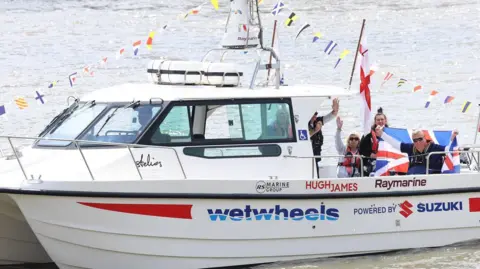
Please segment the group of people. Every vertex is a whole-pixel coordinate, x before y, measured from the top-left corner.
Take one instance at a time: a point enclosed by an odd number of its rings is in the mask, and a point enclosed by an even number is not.
[[[336,117],[337,130],[335,137],[335,146],[338,154],[344,156],[339,159],[337,173],[337,177],[341,178],[350,177],[357,177],[361,175],[363,169],[363,175],[368,176],[375,171],[375,166],[380,138],[401,151],[408,154],[409,160],[409,168],[407,174],[425,174],[427,170],[427,157],[432,152],[445,152],[446,145],[439,145],[425,138],[423,131],[417,130],[412,132],[412,139],[413,143],[401,143],[382,131],[384,127],[389,127],[386,115],[383,113],[383,109],[380,107],[374,117],[374,122],[369,133],[360,135],[359,133],[355,132],[350,133],[344,143],[341,138],[342,134],[343,121],[337,116],[339,108],[339,99],[333,99],[331,112],[324,116],[319,117],[316,111],[309,122],[310,139],[312,144],[313,156],[320,156],[324,139],[322,129],[324,124]],[[429,173],[440,173],[444,159],[444,155],[440,154],[435,154],[430,157],[428,169]],[[451,141],[459,134],[456,130],[452,132]],[[322,159],[318,157],[316,159],[318,174],[318,164]],[[395,174],[403,174],[398,172]]]

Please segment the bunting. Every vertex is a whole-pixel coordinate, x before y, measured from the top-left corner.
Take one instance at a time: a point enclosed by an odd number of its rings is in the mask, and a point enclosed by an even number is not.
[[[386,76],[385,76],[383,81],[381,85],[382,88],[384,84],[393,77],[393,73],[387,72]]]
[[[143,41],[139,40],[133,43],[133,45],[134,55],[137,56],[139,50],[139,46],[140,46],[142,42]]]
[[[464,103],[462,107],[462,113],[463,113],[467,112],[470,107],[471,103],[472,102],[467,101],[465,102]]]
[[[26,100],[24,100],[26,99],[22,97],[18,97],[14,99],[15,103],[19,109],[23,110],[24,109],[28,107],[28,104]]]
[[[416,92],[422,89],[422,86],[420,85],[418,85],[413,88],[413,92]]]
[[[218,4],[218,0],[211,0],[211,2],[212,6],[216,9],[214,10],[218,10],[219,6]]]
[[[147,49],[150,50],[152,49],[153,38],[155,34],[155,32],[151,31],[149,34],[148,38],[146,42]]]
[[[77,72],[75,72],[71,74],[70,73],[69,78],[70,86],[73,87],[73,86],[76,82],[76,78]]]
[[[425,105],[425,108],[428,108],[431,102],[435,95],[436,95],[440,92],[433,90],[432,90]]]
[[[34,97],[37,102],[37,103],[42,105],[45,104],[46,100],[44,99],[45,95],[41,92],[37,90],[36,92],[35,90],[35,97]]]
[[[322,36],[322,35],[320,32],[316,32],[314,35],[312,43],[314,43],[319,40]]]
[[[298,17],[297,16],[293,11],[289,16],[285,22],[286,27],[287,26],[291,26],[292,25],[294,21],[296,21]]]
[[[296,38],[295,36],[295,41],[301,33],[306,29],[310,27],[310,24],[307,23],[305,24],[301,27],[297,33]]]
[[[324,51],[326,54],[330,55],[330,54],[337,45],[338,44],[332,41],[330,41],[326,47]]]
[[[454,98],[453,96],[447,96],[444,101],[444,104],[447,104],[452,102]]]
[[[276,3],[271,12],[274,16],[278,16],[280,14],[290,14],[285,22],[285,26],[289,27],[298,21],[298,15],[287,7],[281,0]],[[96,64],[85,66],[83,70],[80,70],[81,77],[83,78],[83,74],[93,76],[94,74],[94,69],[99,66]],[[324,51],[329,56],[338,45],[334,40],[329,40],[324,50]],[[208,0],[197,7],[189,10],[185,13],[183,13],[185,18],[190,14],[199,14],[201,8],[204,4],[208,4]],[[35,97],[32,97],[40,104],[45,104],[45,95],[40,91],[35,91]],[[155,32],[150,30],[146,43],[147,49],[151,50]],[[350,51],[345,48],[340,54],[334,66],[334,70],[338,66],[339,62],[347,56]],[[20,97],[24,100],[17,98],[15,100],[15,104],[23,109],[29,106],[24,97]],[[68,76],[68,80],[71,87],[77,83],[77,72],[73,72]],[[295,40],[308,28],[313,26],[309,23],[304,23],[302,27],[296,32]],[[320,32],[314,32],[313,34],[312,43],[318,43],[324,35]],[[133,43],[134,56],[137,56],[139,52],[139,48],[141,44],[141,39]],[[471,106],[471,101],[465,101],[462,106],[461,113],[466,113]],[[125,48],[121,47],[115,54],[117,60],[125,55]],[[382,86],[394,76],[392,72],[387,72],[381,85]],[[444,104],[449,104],[455,101],[455,96],[447,96],[444,101]],[[56,86],[61,80],[53,80],[46,86],[50,89]],[[430,104],[434,96],[438,94],[438,91],[431,91],[436,93],[430,95],[425,106],[427,108]],[[101,66],[105,66],[109,57],[103,57],[97,62]],[[413,93],[423,89],[423,85],[413,85]],[[397,85],[397,88],[408,82],[407,79],[401,78]],[[7,110],[4,104],[0,106],[0,115],[5,114]],[[215,9],[218,10],[218,0],[211,0],[210,2]],[[368,77],[374,76],[375,72],[373,64],[368,73]],[[242,10],[232,10],[232,13],[237,14],[242,14]],[[245,30],[246,26],[242,24],[240,28],[241,30]],[[288,10],[292,13],[284,13],[283,10]],[[162,28],[166,29],[167,25]],[[259,4],[263,1],[259,0]]]
[[[402,78],[401,77],[398,83],[397,82],[397,87],[399,87],[403,85],[407,80]]]
[[[272,11],[272,14],[275,16],[277,16],[281,11],[284,7],[285,6],[282,1],[279,1],[274,7]]]
[[[336,68],[339,63],[344,57],[350,53],[350,51],[346,49],[344,49],[342,53],[340,55],[339,59],[338,59],[336,64],[335,64],[334,68]],[[373,75],[375,71],[375,70],[370,69],[372,70],[369,71],[369,76]]]

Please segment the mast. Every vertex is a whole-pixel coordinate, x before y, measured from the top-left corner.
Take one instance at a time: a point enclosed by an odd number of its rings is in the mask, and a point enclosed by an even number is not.
[[[356,62],[359,50],[359,47],[361,42],[364,29],[365,23],[365,21],[367,20],[363,19],[362,25],[358,42],[356,52],[354,59],[354,64],[353,62],[352,70],[350,78],[348,90],[349,88],[349,91],[351,86],[352,80],[356,66]]]

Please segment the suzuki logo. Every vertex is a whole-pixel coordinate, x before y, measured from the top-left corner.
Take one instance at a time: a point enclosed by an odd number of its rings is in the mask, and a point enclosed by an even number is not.
[[[410,203],[411,202],[405,201],[399,205],[401,209],[400,214],[406,218],[412,214],[414,212],[410,209],[414,206]]]

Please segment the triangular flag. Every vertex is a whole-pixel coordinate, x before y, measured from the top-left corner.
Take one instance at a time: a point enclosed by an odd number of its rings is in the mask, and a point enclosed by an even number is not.
[[[146,43],[147,49],[151,50],[153,41],[153,38],[155,34],[156,33],[152,31],[152,32],[149,33],[149,36]]]
[[[218,5],[218,0],[211,0],[211,3],[215,9],[216,10],[218,10],[219,6]]]

